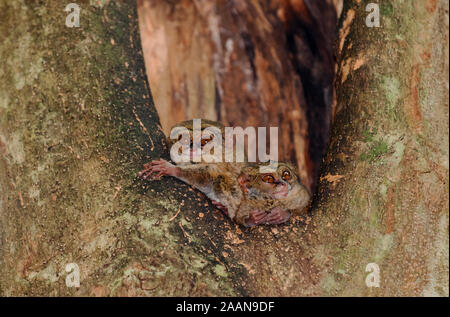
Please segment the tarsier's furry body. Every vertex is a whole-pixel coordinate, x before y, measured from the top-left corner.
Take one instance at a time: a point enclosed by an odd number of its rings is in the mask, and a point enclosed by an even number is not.
[[[243,225],[250,226],[266,223],[275,224],[287,221],[290,215],[289,211],[302,210],[306,205],[311,197],[304,186],[300,184],[295,168],[291,164],[279,163],[276,169],[260,172],[260,166],[268,164],[246,162],[240,163],[233,162],[209,163],[200,162],[195,164],[183,162],[178,162],[176,166],[164,160],[157,160],[144,165],[145,169],[139,174],[145,179],[155,172],[157,177],[166,175],[175,177],[198,189],[214,202],[220,206],[222,210],[226,210],[229,217],[236,222]],[[191,141],[190,146],[192,151],[200,149],[206,144],[215,140],[209,136],[201,140],[201,144],[196,145]],[[202,122],[202,130],[206,127],[212,126],[217,127],[223,132],[223,125],[210,121]],[[179,126],[183,126],[192,132],[192,121],[182,122]]]
[[[306,188],[299,181],[298,174],[294,166],[288,163],[278,162],[276,168],[271,168],[270,166],[266,166],[267,171],[260,171],[261,165],[265,166],[266,164],[248,164],[242,170],[238,180],[246,196],[245,200],[237,214],[237,218],[248,216],[248,208],[262,210],[284,210],[292,212],[300,212],[306,207],[310,199],[310,195]]]

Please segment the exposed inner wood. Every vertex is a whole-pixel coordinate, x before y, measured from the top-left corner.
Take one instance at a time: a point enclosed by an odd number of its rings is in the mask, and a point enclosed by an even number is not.
[[[220,121],[228,126],[279,127],[279,159],[297,163],[301,179],[311,190],[315,186],[318,167],[327,144],[332,110],[333,91],[332,86],[334,69],[333,46],[336,34],[337,10],[333,1],[282,0],[278,1],[144,1],[138,2],[139,22],[147,73],[164,132],[168,134],[170,128],[178,122],[194,118],[202,118]]]

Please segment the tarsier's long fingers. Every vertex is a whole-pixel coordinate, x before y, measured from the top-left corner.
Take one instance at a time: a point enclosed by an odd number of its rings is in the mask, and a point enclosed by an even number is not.
[[[140,171],[137,176],[144,178],[142,179],[146,179],[150,177],[154,173],[158,173],[152,178],[156,178],[158,179],[165,175],[167,175],[167,165],[166,167],[167,162],[161,159],[159,160],[152,161],[150,162],[145,164],[144,166],[144,170]]]
[[[217,208],[223,212],[224,214],[228,216],[228,211],[227,207],[226,207],[220,203],[216,201],[212,200],[212,204]]]
[[[265,211],[263,209],[262,211],[258,210],[252,210],[250,213],[249,217],[246,221],[247,226],[252,227],[257,225],[262,224],[266,222],[267,215]]]
[[[151,167],[152,166],[152,162],[149,162],[143,165],[145,170],[146,169],[147,169]]]
[[[260,211],[261,210],[252,210],[254,211],[250,212],[250,216],[257,221],[259,221],[266,217],[267,215],[265,211],[264,210]]]
[[[164,160],[160,159],[156,159],[158,160],[154,160],[144,164],[144,168],[150,168],[152,166],[160,164],[164,162]]]
[[[267,219],[267,223],[270,224],[280,224],[285,222],[288,221],[291,215],[292,214],[288,211],[277,208],[273,210],[272,211],[268,216]]]
[[[143,170],[141,170],[138,174],[138,176],[145,179],[146,178],[151,175],[152,171],[152,169],[151,168],[147,168]]]
[[[165,163],[166,163],[166,161],[162,159],[157,159],[159,160],[154,160],[144,164],[144,169],[148,169],[152,167],[153,166],[157,165],[161,165]]]
[[[150,176],[152,172],[152,166],[154,161],[151,161],[143,165],[144,169],[139,172],[138,175],[140,177],[144,178],[144,179]]]
[[[148,171],[144,171],[144,173],[140,176],[144,179],[148,179],[147,178],[151,177],[151,176],[154,171],[152,170],[146,170]]]
[[[153,161],[147,164],[152,164],[148,167],[151,168],[158,168],[164,166],[166,162],[161,160],[157,160]]]

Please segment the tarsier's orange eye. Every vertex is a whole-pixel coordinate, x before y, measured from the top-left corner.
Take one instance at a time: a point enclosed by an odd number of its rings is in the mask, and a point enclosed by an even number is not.
[[[275,181],[274,177],[270,175],[266,175],[262,177],[262,180],[267,183],[274,183]]]
[[[201,145],[203,146],[210,142],[213,138],[213,136],[208,137],[210,138],[205,138],[201,140]]]
[[[283,171],[282,175],[282,179],[287,181],[288,180],[292,179],[291,178],[291,174],[288,170],[284,170],[286,171]]]

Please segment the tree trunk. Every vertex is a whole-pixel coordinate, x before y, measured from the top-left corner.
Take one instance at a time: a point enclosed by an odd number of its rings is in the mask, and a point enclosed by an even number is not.
[[[405,2],[380,1],[381,28],[367,28],[365,6],[369,1],[345,2],[337,48],[336,111],[330,147],[323,163],[318,193],[308,215],[295,218],[286,225],[245,229],[230,222],[200,193],[173,179],[150,182],[141,181],[135,176],[143,163],[151,159],[168,156],[163,134],[146,79],[137,22],[136,5],[129,2],[107,1],[100,5],[81,4],[81,28],[66,28],[64,6],[55,1],[44,7],[24,1],[1,5],[0,92],[0,295],[138,295],[142,296],[257,295],[345,295],[368,296],[407,295],[448,295],[448,0]],[[365,282],[367,263],[376,263],[380,270],[380,288],[368,288]],[[67,263],[77,263],[81,274],[80,287],[66,287]],[[158,85],[160,78],[150,78],[152,88]]]
[[[331,265],[321,280],[323,288],[328,294],[390,296],[449,295],[448,189],[448,71],[448,0],[406,2],[379,1],[381,27],[368,28],[365,23],[367,13],[364,8],[372,1],[345,2],[337,49],[338,53],[336,85],[337,97],[337,113],[329,150],[325,162],[315,218],[318,230],[316,247],[330,258]],[[364,270],[368,262],[375,262],[380,267],[380,288],[366,288],[363,282],[366,274]],[[321,241],[332,242],[325,245]]]
[[[220,260],[223,244],[213,234],[203,235],[212,222],[224,222],[223,218],[216,220],[208,203],[187,186],[169,179],[159,182],[145,183],[136,178],[136,173],[149,158],[167,157],[167,150],[146,79],[134,3],[112,1],[102,5],[81,5],[80,29],[65,27],[67,13],[59,0],[44,7],[34,3],[17,1],[2,5],[0,36],[2,40],[0,55],[2,62],[0,86],[0,204],[1,260],[0,287],[2,295],[40,295],[44,296],[89,295],[233,295],[241,293],[231,276],[233,268]],[[80,288],[66,286],[66,264],[77,263],[81,275]],[[201,211],[205,216],[197,221]]]

